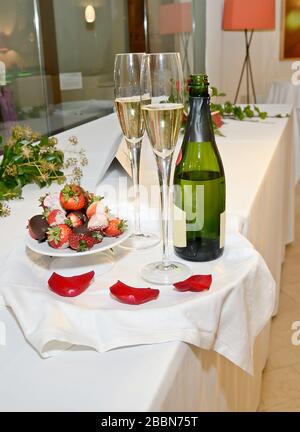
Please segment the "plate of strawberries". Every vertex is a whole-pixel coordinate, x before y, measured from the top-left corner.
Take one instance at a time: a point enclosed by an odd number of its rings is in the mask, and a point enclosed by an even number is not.
[[[26,245],[33,251],[43,255],[62,257],[85,255],[101,252],[119,245],[131,235],[131,231],[126,221],[117,216],[112,214],[110,210],[104,202],[103,198],[87,191],[77,184],[66,184],[60,192],[46,195],[40,198],[40,205],[42,208],[42,213],[33,216],[29,219],[27,228]]]

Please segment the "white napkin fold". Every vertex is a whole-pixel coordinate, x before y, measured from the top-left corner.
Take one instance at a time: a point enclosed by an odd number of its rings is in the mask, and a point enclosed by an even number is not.
[[[95,278],[94,282],[85,293],[78,297],[70,299],[57,296],[48,289],[47,281],[53,270],[49,269],[51,258],[37,255],[20,244],[8,257],[5,268],[0,280],[0,290],[7,305],[11,307],[15,314],[29,343],[44,357],[52,356],[74,344],[91,347],[100,352],[131,345],[157,343],[177,340],[187,342],[202,348],[215,350],[249,373],[253,373],[252,354],[255,338],[270,318],[274,307],[275,291],[275,284],[270,273],[261,257],[246,240],[239,235],[229,235],[227,239],[226,249],[223,257],[210,263],[189,263],[195,274],[213,274],[213,283],[209,291],[200,293],[178,292],[171,286],[160,287],[160,295],[158,300],[139,306],[131,306],[120,303],[112,298],[109,293],[109,287],[119,279],[128,284],[138,287],[150,286],[139,277],[139,271],[145,263],[160,258],[160,245],[146,253],[126,253],[119,249],[116,253],[114,269]]]

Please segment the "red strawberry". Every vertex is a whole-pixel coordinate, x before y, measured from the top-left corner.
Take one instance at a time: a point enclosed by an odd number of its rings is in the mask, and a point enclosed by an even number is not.
[[[103,240],[103,235],[98,231],[91,231],[90,234],[91,238],[92,237],[94,244],[98,244],[102,242]]]
[[[118,218],[114,218],[114,219],[109,220],[109,224],[107,228],[103,230],[104,235],[108,237],[117,237],[122,234],[127,227],[126,221],[122,220]]]
[[[72,233],[69,238],[69,247],[79,252],[87,251],[88,250],[92,248],[94,244],[94,241],[92,237],[88,235],[84,234],[78,234]]]
[[[66,217],[65,212],[61,211],[63,210],[56,209],[49,212],[45,212],[46,217],[47,221],[50,226],[54,226],[62,224],[66,223],[65,222]]]
[[[62,207],[66,210],[79,210],[83,208],[84,208],[86,202],[85,199],[85,194],[82,188],[79,186],[75,184],[68,184],[70,185],[65,185],[61,192],[60,193],[60,203]]]
[[[66,222],[70,227],[75,228],[76,228],[82,225],[86,222],[87,218],[85,214],[83,212],[79,211],[75,211],[70,213],[67,215],[67,222]]]
[[[56,249],[63,249],[69,247],[69,238],[72,233],[71,229],[68,225],[64,224],[60,224],[58,225],[50,228],[47,232],[48,238],[48,242],[50,246]]]

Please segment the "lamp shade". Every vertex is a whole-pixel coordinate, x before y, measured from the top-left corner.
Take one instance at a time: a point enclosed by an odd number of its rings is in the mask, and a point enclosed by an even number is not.
[[[159,31],[161,35],[181,33],[185,32],[188,33],[192,32],[192,5],[189,1],[184,3],[168,4],[160,6],[159,13]]]
[[[237,30],[274,30],[275,26],[275,0],[225,0],[224,4],[223,23],[223,30],[228,30],[232,31]]]

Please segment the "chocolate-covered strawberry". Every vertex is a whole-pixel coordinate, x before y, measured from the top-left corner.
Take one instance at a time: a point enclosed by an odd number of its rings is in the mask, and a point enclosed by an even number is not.
[[[60,202],[60,193],[58,192],[54,193],[51,193],[53,194],[48,193],[40,198],[39,200],[40,202],[40,206],[45,210],[52,211],[50,210],[58,209],[62,210],[62,208]]]
[[[47,236],[47,231],[49,227],[48,223],[43,215],[34,215],[28,222],[28,228],[30,236],[34,239],[40,242],[42,242],[46,240]]]
[[[91,233],[92,232],[88,229],[87,224],[85,224],[78,227],[74,228],[73,229],[73,233],[79,234],[83,234],[90,235]]]
[[[87,220],[87,218],[85,214],[81,211],[73,211],[67,214],[67,224],[72,228],[76,228],[81,226],[84,225]]]
[[[102,231],[106,228],[107,228],[109,223],[108,218],[106,214],[94,214],[89,220],[88,225],[88,229],[92,231]]]
[[[69,244],[70,248],[77,251],[78,252],[82,252],[87,251],[93,247],[94,246],[94,242],[91,236],[90,235],[82,234],[77,234],[73,232],[70,236],[69,239]]]
[[[100,231],[90,231],[90,236],[92,237],[94,244],[98,244],[102,242],[103,240],[103,236]]]

